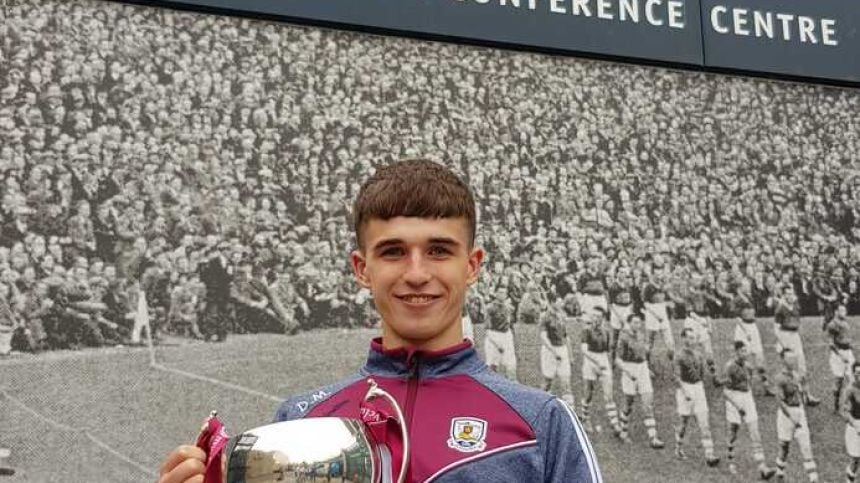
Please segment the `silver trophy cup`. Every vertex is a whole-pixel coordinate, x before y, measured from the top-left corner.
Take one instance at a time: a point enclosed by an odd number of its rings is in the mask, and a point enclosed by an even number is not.
[[[387,447],[376,442],[363,422],[357,419],[333,417],[309,418],[270,424],[246,431],[232,438],[226,447],[222,457],[224,483],[259,483],[338,482],[361,483],[404,483],[409,462],[410,445],[403,413],[395,399],[372,380],[368,379],[369,389],[365,397],[366,402],[381,396],[387,400],[395,410],[401,429],[404,455],[397,480],[392,479],[391,457]]]

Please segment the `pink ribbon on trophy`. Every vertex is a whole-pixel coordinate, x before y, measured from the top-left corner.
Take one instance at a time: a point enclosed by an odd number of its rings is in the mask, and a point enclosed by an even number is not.
[[[204,476],[204,483],[222,483],[223,479],[223,470],[221,462],[221,456],[229,440],[229,437],[223,424],[217,416],[214,410],[205,421],[200,433],[197,439],[196,446],[204,450],[207,455],[206,468]]]
[[[378,407],[371,401],[361,401],[359,412],[360,418],[373,435],[377,442],[385,444],[388,439],[388,434],[391,429],[390,425],[392,422],[396,423],[396,419],[385,410]]]

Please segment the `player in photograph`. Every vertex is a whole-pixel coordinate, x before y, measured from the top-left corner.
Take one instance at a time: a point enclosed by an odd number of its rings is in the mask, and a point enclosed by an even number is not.
[[[618,359],[617,364],[622,373],[621,380],[625,403],[620,416],[621,429],[619,436],[624,442],[629,442],[629,421],[637,396],[640,400],[643,416],[643,421],[652,449],[662,449],[665,445],[658,437],[653,407],[653,387],[647,361],[649,344],[642,317],[637,314],[631,314],[625,328],[620,334],[617,355]]]
[[[688,309],[687,304],[682,304],[676,307],[676,312],[679,318],[683,320],[683,328],[689,330],[688,336],[704,358],[707,368],[708,373],[713,381],[716,376],[716,367],[711,335],[713,331],[712,323],[710,319],[704,315]]]
[[[570,293],[562,297],[557,299],[555,303],[560,304],[560,313],[568,322],[568,327],[575,323],[582,314],[579,304],[578,298],[575,293]]]
[[[827,331],[828,326],[835,316],[837,308],[841,301],[841,295],[836,281],[827,270],[822,269],[817,271],[812,284],[812,292],[817,302],[818,311],[822,317],[822,330]]]
[[[643,297],[643,307],[644,325],[648,335],[648,359],[649,365],[653,370],[657,361],[653,358],[655,345],[658,335],[662,338],[669,361],[673,360],[675,343],[669,318],[669,308],[665,287],[661,276],[655,274],[642,291]]]
[[[804,377],[807,373],[807,365],[801,337],[799,333],[801,322],[800,309],[794,289],[791,285],[785,284],[781,291],[782,296],[777,302],[774,318],[779,328],[776,332],[779,347],[784,355],[786,349],[789,349],[795,359],[797,371]],[[804,391],[801,395],[806,405],[815,406],[821,402],[804,387]]]
[[[619,335],[629,316],[633,313],[634,307],[633,291],[634,287],[633,280],[628,268],[619,268],[617,276],[609,291],[609,297],[610,325],[612,332],[612,337],[610,345],[610,361],[614,361],[616,348]]]
[[[508,296],[508,292],[505,286],[501,285],[495,289],[492,300],[487,304],[487,321],[484,345],[486,363],[494,370],[515,381],[517,380],[517,360],[515,351],[513,325],[514,321],[514,310],[513,305]]]
[[[617,407],[614,400],[613,383],[613,374],[610,364],[609,353],[611,346],[611,333],[606,321],[605,313],[598,309],[585,316],[586,325],[581,334],[581,351],[583,356],[582,367],[582,376],[586,386],[581,408],[581,418],[586,429],[591,429],[595,426],[591,423],[590,414],[591,404],[599,382],[601,386],[607,417],[615,434],[620,436],[621,426],[619,422]]]
[[[604,312],[608,312],[607,291],[607,285],[605,271],[602,260],[599,256],[593,256],[586,261],[586,269],[580,277],[578,283],[579,302],[582,313],[586,315],[596,308],[602,308]]]
[[[541,314],[545,312],[547,308],[547,299],[534,279],[529,279],[526,285],[525,290],[520,300],[517,310],[516,322],[533,325],[538,323]]]
[[[804,405],[804,396],[807,384],[805,373],[800,370],[797,354],[790,348],[784,348],[782,353],[783,367],[780,373],[776,377],[776,382],[778,402],[777,417],[777,434],[780,445],[779,454],[776,460],[776,475],[780,481],[784,481],[791,440],[797,441],[803,460],[803,466],[810,483],[818,482],[817,466],[813,456],[809,430]]]
[[[755,311],[752,305],[747,303],[742,303],[735,306],[738,312],[738,317],[734,329],[733,340],[736,342],[742,342],[746,348],[746,352],[752,355],[753,359],[750,370],[754,370],[756,375],[760,381],[766,396],[774,396],[774,392],[769,385],[764,352],[760,332],[757,325],[755,317]],[[745,366],[749,366],[748,362]]]
[[[852,483],[857,480],[858,469],[860,469],[860,362],[854,362],[851,367],[851,371],[853,376],[853,381],[850,385],[846,387],[842,394],[840,410],[840,414],[846,423],[844,434],[845,448],[847,453],[851,460],[845,470],[846,476],[846,482]]]
[[[748,361],[750,351],[744,340],[734,340],[734,357],[726,364],[724,380],[722,381],[725,404],[726,419],[728,426],[727,458],[729,470],[733,474],[737,473],[737,467],[735,461],[735,447],[741,425],[746,424],[749,434],[753,458],[757,464],[760,478],[765,480],[769,479],[775,474],[775,470],[767,465],[758,424],[758,416],[755,402],[752,391],[752,368]]]
[[[682,349],[676,354],[674,376],[678,386],[676,390],[676,402],[679,421],[675,433],[675,454],[680,460],[686,457],[683,448],[684,440],[690,418],[695,417],[699,426],[702,445],[705,455],[706,464],[712,467],[719,464],[720,458],[715,456],[713,439],[711,434],[709,418],[709,411],[703,382],[705,374],[705,360],[701,350],[701,346],[693,330],[685,327],[681,332]]]
[[[558,317],[544,309],[539,312],[541,342],[540,353],[540,363],[541,373],[544,378],[544,390],[549,392],[557,379],[561,399],[570,406],[573,407],[575,403],[571,383],[571,362],[569,341],[567,329],[567,322],[564,317]]]
[[[463,332],[464,338],[469,340],[474,343],[475,339],[475,334],[474,329],[475,325],[483,325],[486,315],[484,299],[479,290],[481,287],[477,286],[467,294],[463,317]]]
[[[834,380],[834,412],[839,413],[840,408],[841,394],[844,388],[851,384],[853,377],[853,367],[855,359],[849,323],[846,318],[847,312],[844,304],[839,304],[834,311],[833,317],[826,326],[827,333],[829,337],[829,364]]]

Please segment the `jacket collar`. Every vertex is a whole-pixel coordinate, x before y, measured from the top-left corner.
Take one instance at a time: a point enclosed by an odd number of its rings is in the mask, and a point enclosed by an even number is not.
[[[373,375],[391,377],[409,377],[417,367],[417,374],[419,378],[450,376],[451,375],[473,373],[483,368],[484,364],[478,355],[472,343],[465,339],[460,343],[438,351],[427,351],[410,348],[384,349],[380,336],[371,341],[368,357],[362,372],[368,375]]]

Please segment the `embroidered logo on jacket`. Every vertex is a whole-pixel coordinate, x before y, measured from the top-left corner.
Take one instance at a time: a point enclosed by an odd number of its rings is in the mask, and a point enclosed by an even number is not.
[[[453,418],[451,422],[450,434],[451,438],[447,442],[448,446],[453,449],[463,452],[477,452],[486,449],[485,437],[486,439],[487,422],[476,418]]]

